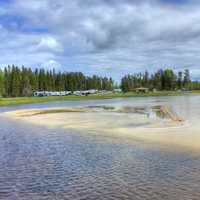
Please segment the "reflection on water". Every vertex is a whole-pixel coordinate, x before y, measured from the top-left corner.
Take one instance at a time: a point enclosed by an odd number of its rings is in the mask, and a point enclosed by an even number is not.
[[[129,140],[125,138],[102,137],[99,135],[81,134],[62,129],[49,129],[43,126],[38,126],[0,117],[0,199],[5,200],[25,200],[29,199],[38,200],[72,199],[76,200],[81,199],[127,199],[150,200],[155,199],[172,200],[176,200],[200,199],[200,176],[199,172],[200,164],[200,153],[194,153],[181,149],[160,150],[155,146],[148,146],[142,141]],[[198,95],[193,97],[180,97],[127,99],[99,101],[69,103],[62,102],[63,105],[94,105],[106,104],[125,105],[129,106],[134,104],[139,106],[142,101],[151,104],[156,101],[166,102],[176,104],[175,110],[188,121],[195,122],[199,114],[199,110],[190,104],[196,104],[200,99]],[[55,107],[55,103],[39,104],[33,106],[40,107],[48,105]],[[30,107],[34,105],[27,105],[24,107]],[[187,115],[185,110],[187,106]]]

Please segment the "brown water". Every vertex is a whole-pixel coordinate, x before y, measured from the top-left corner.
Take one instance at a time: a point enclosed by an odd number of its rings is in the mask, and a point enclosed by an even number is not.
[[[114,137],[114,135],[108,135],[102,134],[99,128],[95,134],[91,134],[85,130],[83,131],[73,129],[51,128],[41,125],[35,125],[16,120],[6,118],[1,116],[0,119],[0,199],[5,200],[27,200],[31,199],[36,200],[75,199],[127,199],[150,200],[154,199],[171,200],[200,200],[200,152],[192,149],[165,145],[160,146],[156,143],[138,139],[123,137]],[[93,106],[98,105],[133,106],[148,105],[166,103],[172,105],[177,113],[184,117],[187,124],[187,133],[192,135],[191,123],[198,129],[198,121],[200,118],[200,110],[199,108],[200,96],[183,96],[179,97],[135,98],[109,100],[70,102],[57,102],[0,108],[4,111],[22,108],[68,106],[73,106],[86,105]]]

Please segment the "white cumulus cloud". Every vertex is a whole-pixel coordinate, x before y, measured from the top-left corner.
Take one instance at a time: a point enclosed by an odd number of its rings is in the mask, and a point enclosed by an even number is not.
[[[22,64],[26,64],[34,67],[40,64],[55,61],[59,63],[61,69],[68,71],[75,71],[80,70],[89,74],[94,73],[105,75],[112,75],[118,78],[123,74],[147,70],[153,71],[162,67],[171,67],[177,70],[188,68],[192,71],[193,77],[198,78],[195,74],[199,74],[200,52],[199,46],[200,40],[200,2],[196,0],[177,2],[161,0],[77,0],[70,1],[68,0],[30,0],[24,1],[18,0],[14,0],[2,6],[0,15],[6,15],[10,17],[9,21],[0,20],[0,37],[1,43],[0,52],[2,56],[0,59],[0,64],[8,64],[13,63]],[[11,26],[13,22],[16,26]]]

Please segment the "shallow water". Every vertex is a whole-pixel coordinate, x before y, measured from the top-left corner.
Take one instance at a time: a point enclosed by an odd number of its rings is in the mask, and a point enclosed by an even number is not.
[[[0,116],[0,199],[5,200],[21,200],[26,199],[41,200],[46,199],[51,200],[60,199],[127,199],[150,200],[155,199],[172,200],[176,200],[200,199],[200,176],[199,172],[200,168],[200,153],[195,151],[189,150],[182,147],[161,148],[154,143],[150,144],[142,140],[136,140],[128,138],[101,135],[99,132],[93,135],[84,130],[84,133],[74,130],[69,129],[50,128],[40,125],[35,125],[12,119],[10,119]],[[190,124],[197,125],[200,117],[200,110],[199,108],[200,96],[195,95],[191,96],[140,98],[132,98],[108,100],[65,102],[56,102],[6,107],[2,107],[1,111],[13,110],[21,108],[69,106],[92,105],[113,105],[118,106],[129,105],[133,106],[161,104],[165,103],[172,105],[178,114],[182,116]]]

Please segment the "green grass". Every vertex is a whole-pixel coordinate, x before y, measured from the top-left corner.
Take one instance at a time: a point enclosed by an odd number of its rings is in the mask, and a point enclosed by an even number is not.
[[[50,97],[26,97],[6,98],[0,98],[0,106],[13,105],[18,104],[37,103],[41,102],[58,101],[77,100],[90,100],[103,99],[107,99],[123,97],[138,97],[157,96],[175,96],[180,95],[193,94],[197,93],[200,94],[200,91],[180,92],[182,91],[161,91],[157,92],[151,92],[144,94],[140,94],[132,92],[124,93],[115,93],[97,94],[86,96],[72,96],[74,95],[68,96],[64,96],[58,97],[60,96]]]

